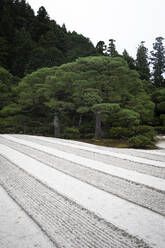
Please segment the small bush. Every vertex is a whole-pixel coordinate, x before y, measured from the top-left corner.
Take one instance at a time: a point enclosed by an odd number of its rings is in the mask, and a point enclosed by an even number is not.
[[[65,128],[63,136],[63,138],[70,139],[75,139],[80,138],[80,134],[79,129],[70,127],[71,128],[67,127],[69,128]]]
[[[152,126],[143,125],[139,125],[141,126],[138,126],[134,128],[135,134],[135,135],[139,136],[140,135],[145,136],[152,140],[153,141],[155,136],[156,136],[157,133],[156,132]]]
[[[83,138],[88,139],[92,139],[94,136],[94,134],[92,133],[86,133],[88,134],[84,134]]]
[[[157,108],[160,114],[164,114],[165,112],[165,101],[162,102],[158,104],[157,103]]]
[[[80,127],[79,126],[79,131],[81,135],[81,138],[93,138],[94,136],[95,129],[94,131],[94,129],[95,123],[94,123],[89,120],[89,121],[82,123]],[[89,133],[89,137],[88,135]]]
[[[110,139],[111,138],[116,139],[127,138],[131,137],[135,134],[134,133],[131,129],[119,127],[112,127],[109,132]]]
[[[161,114],[163,115],[160,115],[160,119],[163,126],[165,127],[165,114]]]
[[[155,126],[155,131],[159,133],[160,134],[165,134],[165,126],[157,126],[156,128]]]
[[[152,148],[154,145],[153,141],[149,138],[145,136],[141,135],[137,135],[139,136],[135,136],[131,138],[128,140],[130,145],[135,148]]]

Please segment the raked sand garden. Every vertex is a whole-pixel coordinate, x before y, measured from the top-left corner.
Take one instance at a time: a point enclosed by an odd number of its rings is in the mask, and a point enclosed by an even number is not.
[[[47,248],[51,247],[66,248],[135,248],[147,248],[152,247],[165,248],[165,142],[163,138],[156,144],[159,148],[154,150],[124,149],[103,147],[75,141],[38,136],[22,135],[0,135],[0,248],[30,248],[34,247]]]

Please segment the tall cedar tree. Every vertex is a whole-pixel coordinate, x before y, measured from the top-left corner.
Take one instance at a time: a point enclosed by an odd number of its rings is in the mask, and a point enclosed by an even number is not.
[[[109,41],[108,50],[107,48],[108,54],[109,56],[113,57],[118,55],[118,53],[116,49],[115,42],[115,40],[114,39],[110,39]]]
[[[96,50],[89,39],[75,32],[68,32],[64,24],[61,28],[54,20],[50,20],[49,16],[46,10],[43,6],[39,8],[36,17],[34,12],[26,0],[1,0],[0,5],[0,66],[4,67],[14,75],[16,75],[22,78],[26,74],[42,67],[49,67],[62,64],[68,61],[72,61],[79,57],[83,57],[96,54]]]
[[[98,55],[104,55],[106,52],[107,47],[106,46],[104,41],[99,41],[96,46],[96,50]]]
[[[151,51],[151,60],[153,67],[153,71],[152,73],[154,85],[159,88],[162,87],[164,87],[165,84],[164,83],[163,73],[165,72],[165,49],[163,45],[163,40],[165,39],[161,37],[157,37],[155,43],[153,45],[153,51]]]
[[[143,41],[142,40],[137,50],[136,59],[136,69],[139,73],[140,74],[140,78],[143,80],[145,80],[149,81],[150,77],[150,72],[148,58],[148,50],[144,45],[145,42]]]

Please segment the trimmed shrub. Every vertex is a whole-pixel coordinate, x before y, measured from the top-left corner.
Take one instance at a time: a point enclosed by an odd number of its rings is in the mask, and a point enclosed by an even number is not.
[[[90,120],[86,122],[83,122],[79,128],[79,133],[80,131],[81,138],[93,138],[94,136],[94,128],[95,124]],[[88,135],[89,133],[89,137]]]
[[[128,140],[130,145],[135,148],[152,148],[154,145],[153,141],[149,138],[145,136],[141,135],[137,135],[139,136],[135,136],[131,138]]]
[[[140,121],[140,117],[139,113],[136,112],[132,110],[128,109],[122,109],[115,115],[117,116],[116,120],[113,124],[114,127],[114,125],[117,126],[124,127],[126,128],[139,125]]]
[[[155,131],[159,133],[160,134],[165,134],[165,126],[157,126],[156,128],[155,126]]]
[[[63,138],[70,139],[75,139],[80,138],[80,134],[79,129],[71,127],[67,127],[69,128],[65,128],[63,136]]]
[[[165,127],[165,114],[161,114],[163,115],[160,115],[160,119],[163,126]]]
[[[157,108],[160,114],[164,114],[165,112],[165,101],[162,102],[158,104],[157,103]]]
[[[132,137],[134,135],[134,131],[131,130],[131,129],[119,127],[112,127],[109,132],[110,139],[111,138],[116,139],[127,138]]]
[[[88,134],[84,134],[83,138],[86,139],[90,139],[94,138],[94,134],[92,133],[86,133]]]
[[[156,132],[152,126],[143,125],[139,125],[141,126],[138,126],[134,128],[135,134],[135,135],[139,136],[140,135],[145,136],[152,140],[153,141],[155,136],[156,136],[157,133]]]

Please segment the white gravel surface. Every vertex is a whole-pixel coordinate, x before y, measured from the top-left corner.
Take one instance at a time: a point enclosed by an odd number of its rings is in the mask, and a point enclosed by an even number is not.
[[[150,176],[144,174],[121,168],[116,168],[115,166],[111,165],[111,166],[104,163],[99,162],[84,158],[82,160],[82,157],[73,154],[69,154],[65,152],[45,146],[28,141],[18,139],[13,137],[5,136],[5,137],[17,142],[37,149],[50,154],[53,155],[55,154],[57,157],[65,159],[71,162],[73,161],[73,162],[81,165],[87,167],[103,172],[107,174],[111,174],[111,175],[120,177],[125,179],[131,181],[141,184],[146,185],[150,187],[161,191],[165,191],[165,180]]]
[[[4,189],[0,186],[0,247],[3,248],[28,248],[32,247],[45,248],[51,248],[55,247],[51,241],[50,240],[32,219],[28,217],[26,213],[21,209],[21,207],[16,204],[14,200],[10,197],[9,196]]]
[[[164,162],[152,160],[134,156],[129,154],[125,154],[113,152],[109,150],[110,151],[104,151],[97,149],[99,148],[95,148],[87,147],[83,146],[83,149],[81,145],[70,144],[69,147],[69,149],[67,149],[67,152],[72,151],[71,148],[76,149],[76,148],[80,150],[79,153],[81,154],[85,151],[95,154],[101,154],[105,155],[119,158],[123,160],[133,161],[134,162],[139,163],[156,166],[159,167],[165,167],[165,163]],[[62,148],[63,150],[66,145],[65,144],[65,142],[55,141],[49,138],[41,137],[40,136],[38,137],[35,136],[36,139],[41,140],[47,141],[53,143],[57,144],[56,145],[60,144],[64,147]],[[34,138],[33,136],[29,136],[30,140]],[[160,155],[161,154],[157,155],[160,156]],[[26,139],[28,138],[27,136]],[[18,137],[20,137],[19,135]],[[158,158],[159,160],[159,157]]]
[[[159,142],[158,140],[157,145],[160,149],[161,148],[165,149],[165,136],[161,136],[160,138],[159,136]]]
[[[124,154],[122,153],[129,154],[129,149],[119,149],[103,147],[99,147],[95,145],[88,144],[84,144],[81,142],[77,142],[82,149],[76,147],[79,147],[76,145],[75,147],[75,141],[68,141],[67,139],[65,144],[62,140],[62,142],[57,139],[57,143],[56,144],[56,139],[50,138],[46,138],[46,140],[42,139],[42,137],[30,136],[17,135],[14,137],[28,140],[33,141],[38,144],[45,145],[48,147],[56,149],[67,152],[68,153],[74,154],[79,156],[81,153],[81,157],[88,158],[98,161],[106,163],[106,164],[115,165],[115,167],[119,167],[127,169],[130,169],[134,171],[141,172],[141,173],[156,176],[165,179],[165,170],[164,166],[165,162],[165,154],[164,152],[164,156],[148,154],[140,151],[140,154],[137,154],[139,150],[135,149],[132,152],[132,156],[134,151],[134,156],[143,158],[145,153],[145,157],[149,160],[159,161],[161,162],[162,167],[152,165],[138,162],[132,161],[129,155],[129,161],[128,159],[124,159],[124,160],[116,156],[114,157],[109,154],[104,154],[104,151],[112,151],[110,152],[115,151],[115,155],[118,153]],[[88,147],[93,149],[94,148],[96,152],[94,152],[88,151]],[[13,137],[6,136],[6,138],[13,139]],[[73,145],[74,143],[74,147],[73,149]],[[83,148],[84,148],[85,146],[85,150]],[[83,144],[82,146],[80,145]]]
[[[13,198],[38,225],[54,244],[54,247],[72,247],[77,248],[86,247],[97,248],[150,247],[165,248],[165,180],[158,174],[164,173],[164,155],[159,155],[161,158],[159,162],[158,154],[152,154],[152,158],[150,158],[150,153],[136,150],[136,159],[133,158],[133,148],[131,151],[131,155],[120,153],[120,149],[112,151],[108,154],[108,149],[94,149],[92,145],[87,146],[74,142],[50,138],[46,138],[18,135],[0,135],[0,183]],[[96,159],[88,158],[89,153],[94,153],[97,155],[102,154],[111,157],[110,163],[97,162]],[[145,173],[136,171],[136,163],[138,168],[141,165]],[[146,169],[147,165],[153,171],[151,176]],[[120,165],[116,165],[118,158],[116,154],[120,154]],[[127,169],[122,168],[122,162],[128,164]],[[76,149],[75,156],[69,149]],[[134,163],[134,169],[131,168],[132,162]],[[145,158],[142,157],[145,152]]]

